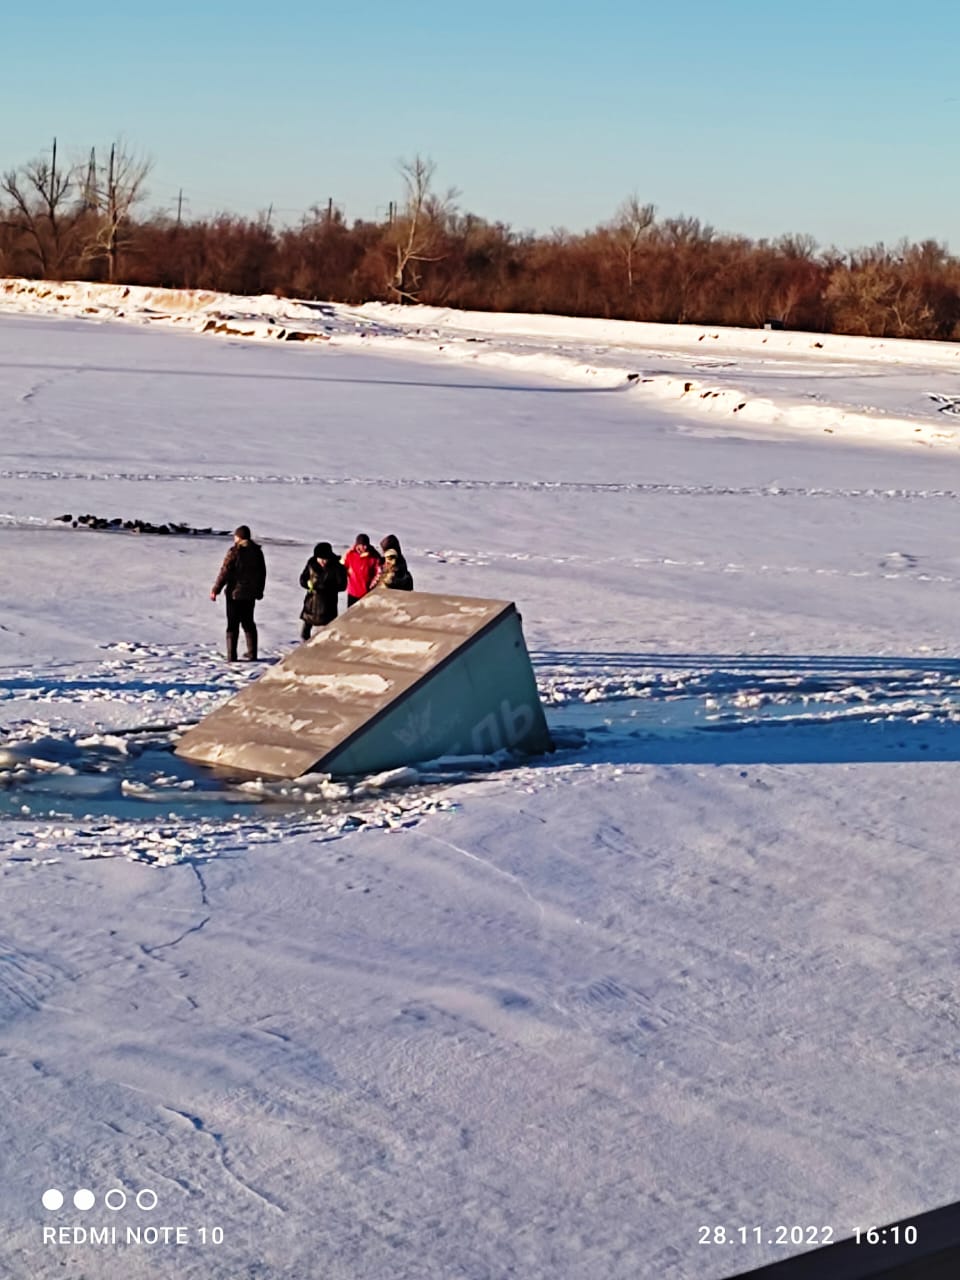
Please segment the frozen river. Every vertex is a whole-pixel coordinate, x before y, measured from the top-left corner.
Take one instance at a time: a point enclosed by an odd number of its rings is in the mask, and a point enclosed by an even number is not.
[[[956,828],[960,458],[949,452],[714,422],[639,398],[632,384],[588,388],[525,372],[367,349],[268,345],[87,321],[0,316],[0,904],[0,1176],[5,1187],[0,1267],[12,1276],[171,1280],[401,1279],[715,1280],[797,1249],[772,1240],[778,1225],[816,1226],[821,1240],[957,1198]],[[224,619],[208,594],[226,539],[93,531],[57,518],[87,514],[222,529],[249,522],[268,556],[268,592],[260,610],[262,652],[276,659],[296,642],[300,570],[315,541],[399,534],[419,588],[517,601],[559,751],[543,761],[376,794],[360,781],[335,803],[188,798],[168,753],[174,734],[252,678],[218,658]],[[838,402],[902,411],[924,378],[879,361],[830,375]],[[702,1245],[703,1227],[763,1226],[764,1244]]]

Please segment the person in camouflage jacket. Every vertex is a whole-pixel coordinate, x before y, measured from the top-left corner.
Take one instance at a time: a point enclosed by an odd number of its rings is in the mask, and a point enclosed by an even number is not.
[[[229,661],[236,661],[239,630],[243,629],[247,646],[246,659],[252,661],[258,657],[258,634],[254,616],[256,602],[263,597],[266,579],[265,561],[261,547],[252,541],[249,526],[241,525],[234,531],[234,542],[224,559],[210,593],[210,598],[215,601],[222,590],[225,594],[226,606],[226,656]]]
[[[410,591],[414,589],[413,579],[396,535],[390,534],[381,539],[380,545],[384,559],[382,567],[374,586],[390,589]]]

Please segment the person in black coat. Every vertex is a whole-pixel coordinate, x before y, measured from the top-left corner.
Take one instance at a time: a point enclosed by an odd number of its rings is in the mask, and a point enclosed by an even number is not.
[[[301,638],[309,641],[313,628],[325,625],[339,615],[338,594],[347,588],[346,571],[329,542],[321,542],[315,545],[313,555],[307,562],[300,576],[300,584],[306,593],[301,614],[302,623]]]

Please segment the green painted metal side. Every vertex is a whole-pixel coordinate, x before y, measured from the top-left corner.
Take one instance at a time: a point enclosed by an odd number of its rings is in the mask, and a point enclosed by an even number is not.
[[[552,747],[518,613],[512,609],[495,624],[465,645],[463,649],[360,731],[354,739],[319,762],[318,768],[336,775],[369,773],[448,755],[490,754],[509,747],[536,754]]]

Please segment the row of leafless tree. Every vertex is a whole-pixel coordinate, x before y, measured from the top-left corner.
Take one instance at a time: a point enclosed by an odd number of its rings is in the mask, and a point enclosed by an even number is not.
[[[820,250],[809,236],[787,236],[771,241],[719,233],[692,217],[658,218],[655,208],[632,195],[610,221],[582,234],[533,235],[461,212],[455,191],[437,192],[433,163],[418,156],[400,166],[405,196],[385,222],[357,220],[351,226],[332,205],[314,208],[297,226],[276,227],[268,215],[248,219],[227,213],[187,220],[140,212],[149,165],[120,142],[82,166],[61,166],[55,142],[50,156],[6,172],[0,180],[0,274],[50,278],[76,278],[355,302],[378,300],[427,303],[478,310],[544,312],[636,320],[757,326],[771,320],[792,328],[887,336],[960,340],[960,261],[935,241],[852,251]]]
[[[106,159],[99,161],[94,148],[86,165],[65,165],[58,158],[57,142],[54,138],[49,160],[43,156],[0,176],[0,267],[10,274],[58,278],[96,274],[110,281],[119,280],[121,254],[133,237],[133,209],[142,198],[150,163],[137,157],[122,143],[112,143]]]

